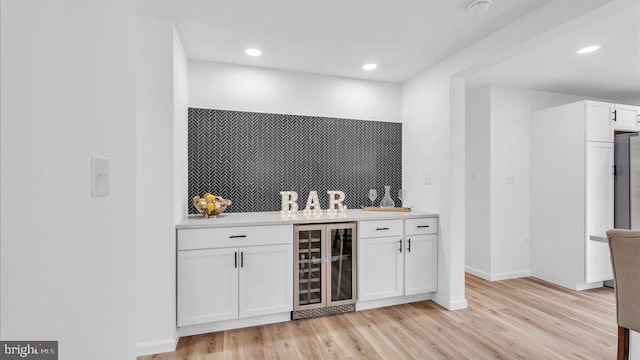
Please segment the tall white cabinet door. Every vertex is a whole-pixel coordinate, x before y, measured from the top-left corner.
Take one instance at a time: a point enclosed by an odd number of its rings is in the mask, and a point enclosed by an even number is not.
[[[404,295],[408,295],[421,294],[436,291],[437,287],[437,235],[414,235],[405,237],[405,288]]]
[[[605,235],[606,231],[613,228],[614,212],[613,200],[614,182],[613,174],[614,156],[614,143],[586,142],[586,229],[585,240],[586,244],[585,253],[585,283],[612,279],[612,274],[608,244],[589,240],[589,235]]]
[[[622,105],[616,104],[614,110],[615,114],[614,115],[615,123],[614,121],[615,130],[628,131],[638,131],[638,122],[640,119],[638,116],[640,113],[640,107],[627,105]]]
[[[293,311],[293,249],[292,244],[281,245],[246,247],[240,248],[239,277],[239,314],[240,318]]]
[[[614,139],[613,118],[614,105],[609,103],[594,102],[591,101],[587,102],[586,117],[586,140],[590,141],[613,142]]]
[[[178,326],[191,325],[238,318],[238,269],[236,265],[236,258],[237,248],[224,248],[220,249],[178,251]]]
[[[403,295],[404,283],[404,265],[403,242],[401,237],[384,237],[380,238],[360,238],[358,244],[358,260],[357,264],[358,268],[358,301],[379,299]]]

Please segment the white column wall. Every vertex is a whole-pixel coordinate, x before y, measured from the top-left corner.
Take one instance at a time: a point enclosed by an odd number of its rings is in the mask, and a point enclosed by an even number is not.
[[[467,198],[466,207],[466,225],[467,231],[465,249],[465,268],[467,272],[486,279],[490,279],[491,267],[491,237],[490,224],[491,220],[490,191],[490,91],[489,86],[467,90],[466,97],[466,167],[467,173],[466,194]]]
[[[138,230],[137,253],[138,264],[137,319],[137,355],[174,351],[177,342],[176,321],[176,264],[175,225],[187,212],[187,99],[188,95],[187,58],[172,20],[137,15],[137,91],[138,95],[137,150],[138,161],[137,176]]]

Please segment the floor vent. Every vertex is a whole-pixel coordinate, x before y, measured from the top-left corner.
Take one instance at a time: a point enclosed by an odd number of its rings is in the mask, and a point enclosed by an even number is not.
[[[303,310],[293,311],[292,314],[292,319],[294,320],[315,317],[334,314],[346,313],[355,311],[355,304],[349,304],[345,305],[340,305]]]

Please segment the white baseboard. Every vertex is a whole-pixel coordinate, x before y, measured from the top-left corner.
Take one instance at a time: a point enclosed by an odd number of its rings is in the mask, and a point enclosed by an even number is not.
[[[207,333],[248,327],[268,324],[289,321],[291,321],[291,311],[287,312],[260,316],[248,318],[236,319],[202,324],[183,326],[178,328],[178,335],[181,337]]]
[[[518,278],[527,277],[531,277],[531,270],[525,270],[513,272],[500,273],[496,274],[489,274],[487,273],[469,266],[465,266],[465,271],[475,276],[479,277],[488,281],[497,281]]]
[[[454,311],[455,310],[459,310],[466,309],[468,306],[466,299],[462,299],[451,301],[453,300],[445,299],[436,295],[433,299],[433,301],[448,310]]]
[[[488,281],[492,281],[491,279],[491,275],[487,273],[469,266],[465,266],[465,271],[468,273],[481,278]]]
[[[531,275],[531,271],[529,270],[524,270],[520,271],[512,272],[493,274],[491,276],[491,281],[497,281],[511,279],[526,277],[530,277]]]
[[[171,338],[160,340],[137,343],[137,356],[141,356],[175,351],[177,347],[178,338],[177,332],[174,337],[175,338]]]
[[[375,300],[361,301],[356,301],[356,311],[378,308],[383,307],[404,304],[414,302],[429,300],[431,299],[431,293],[427,293],[425,294],[421,294],[380,299]]]

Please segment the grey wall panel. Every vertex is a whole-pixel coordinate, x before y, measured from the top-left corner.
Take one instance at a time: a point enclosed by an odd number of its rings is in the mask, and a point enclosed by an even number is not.
[[[376,204],[382,199],[385,185],[391,185],[391,194],[398,207],[397,192],[402,183],[402,124],[398,123],[304,116],[190,108],[188,119],[188,183],[189,198],[209,192],[231,199],[234,203],[226,212],[280,211],[280,190],[298,191],[300,208],[304,207],[310,190],[317,190],[324,210],[328,207],[327,190],[343,190],[346,195],[345,204],[350,208],[358,208],[362,205],[370,204],[367,194],[369,188],[378,188],[379,195]],[[197,213],[191,206],[190,213]]]

